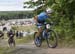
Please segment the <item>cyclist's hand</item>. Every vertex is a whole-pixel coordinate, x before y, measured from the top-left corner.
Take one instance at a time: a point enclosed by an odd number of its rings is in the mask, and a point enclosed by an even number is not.
[[[47,24],[47,22],[44,22],[44,24]]]

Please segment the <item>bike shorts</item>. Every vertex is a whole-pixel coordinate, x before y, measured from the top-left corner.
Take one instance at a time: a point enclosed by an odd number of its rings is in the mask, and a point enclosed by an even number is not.
[[[43,27],[43,25],[45,21],[43,20],[36,20],[38,21],[37,26],[39,28]]]
[[[38,28],[41,28],[43,25],[40,23],[38,23],[36,24]]]

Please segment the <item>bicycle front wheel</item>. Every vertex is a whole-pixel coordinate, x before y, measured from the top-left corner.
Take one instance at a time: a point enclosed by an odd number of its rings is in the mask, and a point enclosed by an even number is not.
[[[37,47],[40,47],[42,43],[42,39],[41,41],[40,37],[41,39],[40,35],[38,38],[37,33],[36,31],[34,34],[34,42]]]
[[[48,35],[46,39],[48,46],[48,47],[53,48],[55,48],[56,47],[58,42],[57,39],[57,34],[52,30],[51,29],[48,33]]]

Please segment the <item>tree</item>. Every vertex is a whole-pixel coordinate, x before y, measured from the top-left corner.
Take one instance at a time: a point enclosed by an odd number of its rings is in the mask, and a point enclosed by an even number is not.
[[[34,10],[35,8],[34,13],[38,14],[40,11],[44,10],[43,6],[45,6],[45,0],[32,0],[28,2],[24,2],[24,4],[31,5],[27,8],[34,8]],[[23,7],[26,8],[26,6]]]
[[[68,38],[72,39],[70,38],[75,37],[75,33],[74,35],[75,31],[75,0],[38,0],[37,2],[33,2],[31,1],[27,3],[32,5],[31,6],[35,7],[36,6],[41,5],[39,4],[44,4],[46,5],[42,6],[35,11],[34,12],[38,14],[39,13],[48,7],[52,8],[54,11],[53,17],[52,20],[56,23],[56,27],[55,30],[57,30],[60,35],[61,39],[64,35],[64,37],[69,36]],[[42,1],[43,1],[43,2],[42,3]]]

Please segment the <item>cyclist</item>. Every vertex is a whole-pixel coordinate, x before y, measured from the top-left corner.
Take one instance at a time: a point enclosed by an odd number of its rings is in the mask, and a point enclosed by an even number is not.
[[[9,30],[7,34],[9,39],[8,38],[8,43],[11,48],[13,44],[14,47],[15,45],[14,35],[15,35],[13,30],[10,30],[10,32]]]
[[[36,36],[38,36],[39,37],[42,31],[43,24],[47,21],[45,20],[49,20],[50,16],[53,12],[54,11],[50,8],[48,8],[43,12],[42,12],[38,15],[34,17],[34,20],[38,28],[38,32]]]

